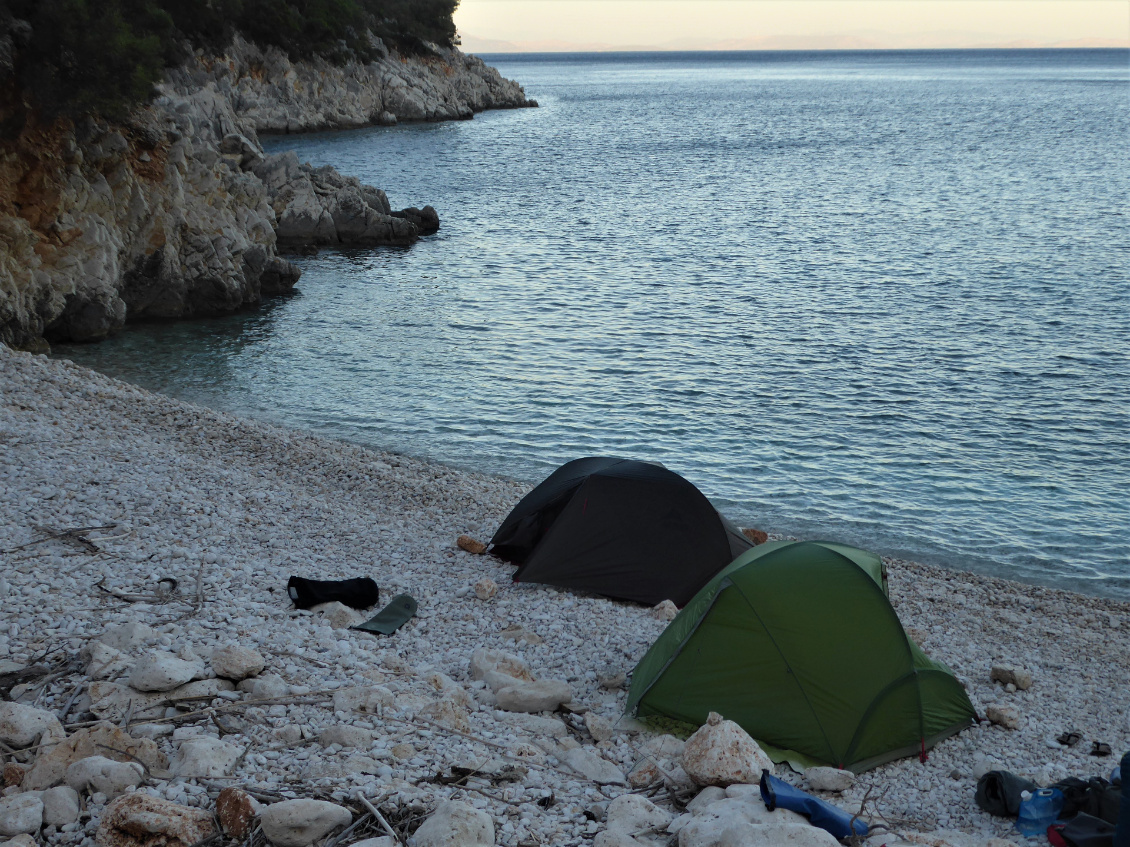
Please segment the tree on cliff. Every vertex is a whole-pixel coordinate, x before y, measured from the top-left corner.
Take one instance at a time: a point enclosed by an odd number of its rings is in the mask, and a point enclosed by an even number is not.
[[[449,47],[457,43],[453,15],[459,0],[0,0],[0,84],[5,102],[22,95],[47,115],[99,113],[116,117],[150,95],[164,68],[185,61],[193,50],[221,51],[236,34],[264,46],[277,46],[295,58],[320,56],[336,63],[374,58],[375,50],[370,33],[408,53],[422,52],[429,42]]]

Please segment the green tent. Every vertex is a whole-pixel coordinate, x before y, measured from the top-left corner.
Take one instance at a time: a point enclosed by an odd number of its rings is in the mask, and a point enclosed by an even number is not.
[[[822,542],[769,542],[743,553],[702,588],[660,636],[634,670],[627,706],[640,716],[659,715],[700,726],[712,710],[739,724],[775,758],[805,765],[824,764],[859,772],[907,755],[918,754],[975,722],[975,711],[961,685],[946,666],[928,658],[905,633],[887,597],[885,568],[878,556],[849,546]]]

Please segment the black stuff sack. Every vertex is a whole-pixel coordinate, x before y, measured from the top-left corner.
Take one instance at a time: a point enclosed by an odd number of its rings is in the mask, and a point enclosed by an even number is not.
[[[333,581],[314,580],[293,576],[289,579],[287,587],[289,596],[298,609],[308,609],[321,604],[336,601],[356,609],[368,609],[379,603],[379,592],[377,584],[371,578],[365,577]]]
[[[1040,788],[1036,783],[1006,771],[997,770],[986,773],[977,783],[975,798],[977,806],[992,815],[1017,818],[1021,801],[1021,793],[1025,791],[1034,792]]]

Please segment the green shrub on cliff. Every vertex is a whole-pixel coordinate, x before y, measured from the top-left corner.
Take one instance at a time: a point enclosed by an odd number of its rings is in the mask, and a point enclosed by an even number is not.
[[[102,3],[91,0],[8,0],[10,16],[31,23],[30,32],[23,32],[15,66],[15,83],[49,114],[61,111],[117,113],[127,104],[146,98],[161,74],[174,32],[172,19],[157,4],[143,0]]]
[[[132,105],[147,99],[165,67],[185,60],[193,49],[220,50],[237,34],[263,46],[278,46],[296,59],[320,56],[337,63],[353,59],[368,60],[374,57],[369,31],[405,52],[418,52],[427,41],[449,46],[456,42],[453,14],[459,0],[0,0],[0,39],[7,33],[16,57],[9,78],[0,77],[0,84],[25,93],[34,105],[49,115],[97,113],[118,117]]]

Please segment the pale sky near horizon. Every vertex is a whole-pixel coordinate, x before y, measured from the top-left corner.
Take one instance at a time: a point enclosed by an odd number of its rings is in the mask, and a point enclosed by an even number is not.
[[[622,45],[653,45],[687,38],[710,40],[867,35],[876,38],[954,33],[986,35],[999,40],[1047,43],[1089,39],[1130,41],[1130,0],[462,0],[454,18],[461,36],[515,42],[557,41]]]

